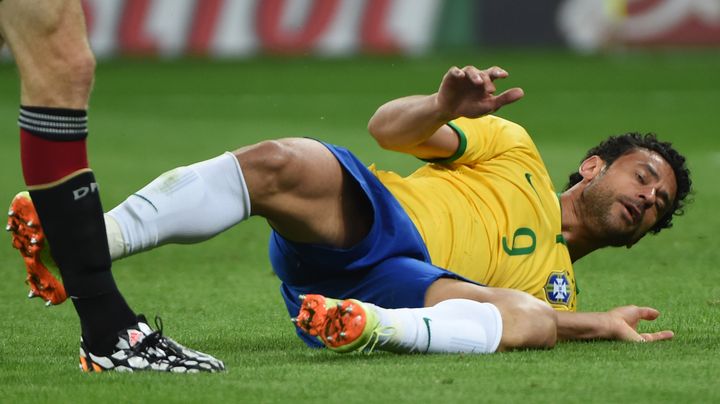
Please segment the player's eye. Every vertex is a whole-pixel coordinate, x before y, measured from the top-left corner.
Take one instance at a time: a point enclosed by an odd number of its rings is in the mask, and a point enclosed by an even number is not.
[[[645,183],[645,178],[641,173],[637,172],[636,173],[636,178],[640,183],[644,185]]]

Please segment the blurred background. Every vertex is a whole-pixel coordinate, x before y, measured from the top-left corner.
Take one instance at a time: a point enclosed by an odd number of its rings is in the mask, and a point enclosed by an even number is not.
[[[203,55],[226,58],[249,57],[259,54],[310,54],[328,56],[345,56],[361,54],[389,54],[420,55],[453,49],[519,47],[567,47],[583,53],[642,48],[694,47],[717,48],[720,44],[720,1],[715,0],[438,0],[84,0],[91,43],[99,58],[128,55],[175,57],[183,55]]]

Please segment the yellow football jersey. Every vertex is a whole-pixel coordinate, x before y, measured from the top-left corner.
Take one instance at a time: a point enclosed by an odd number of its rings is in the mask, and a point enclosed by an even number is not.
[[[477,119],[461,118],[449,123],[459,136],[460,146],[456,154],[448,159],[426,164],[405,178],[393,172],[371,169],[402,205],[425,241],[433,263],[472,280],[489,286],[509,288],[525,291],[549,303],[558,310],[576,310],[576,291],[574,274],[568,250],[561,233],[561,207],[547,170],[531,138],[521,126],[495,116],[487,116]]]

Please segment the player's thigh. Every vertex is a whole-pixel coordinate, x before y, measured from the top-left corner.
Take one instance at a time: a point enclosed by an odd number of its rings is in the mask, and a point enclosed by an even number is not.
[[[290,138],[262,142],[258,144],[240,149],[235,154],[241,166],[249,191],[252,213],[266,218],[276,231],[289,240],[300,242],[318,243],[341,247],[347,247],[357,242],[366,234],[372,223],[372,209],[368,200],[357,182],[346,172],[333,154],[320,142],[304,138]]]
[[[92,85],[95,63],[87,38],[84,16],[80,0],[1,0],[0,5],[0,33],[12,52],[19,69],[21,79],[22,103],[28,105],[57,106],[73,108],[84,108]]]

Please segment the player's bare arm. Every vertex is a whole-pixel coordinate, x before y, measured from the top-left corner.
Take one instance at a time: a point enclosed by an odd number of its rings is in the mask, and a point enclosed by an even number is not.
[[[446,123],[459,117],[479,117],[496,111],[505,105],[519,100],[524,94],[520,88],[512,88],[496,96],[495,80],[508,77],[508,73],[497,66],[482,70],[472,66],[467,66],[461,69],[457,67],[450,68],[443,78],[438,91],[432,95],[403,97],[389,102],[381,106],[372,117],[368,125],[371,134],[383,148],[411,154],[426,159],[450,157],[456,150],[459,144],[457,137]]]
[[[627,306],[621,306],[605,312],[588,312],[584,313],[566,312],[558,312],[558,340],[597,340],[601,339],[640,342],[651,342],[671,339],[674,335],[673,331],[667,330],[649,333],[638,333],[637,328],[641,320],[653,321],[661,314],[658,310],[649,307]]]

